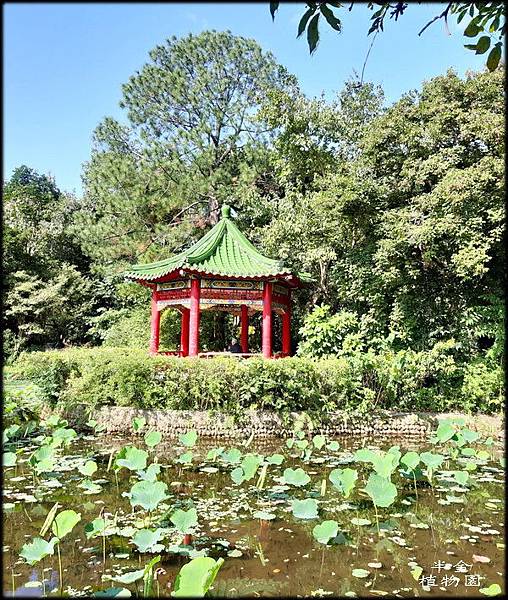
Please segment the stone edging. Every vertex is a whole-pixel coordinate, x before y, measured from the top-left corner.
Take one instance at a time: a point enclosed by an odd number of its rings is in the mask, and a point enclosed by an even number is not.
[[[234,421],[233,417],[224,413],[212,413],[205,411],[160,410],[146,410],[127,407],[102,406],[95,411],[93,417],[99,425],[105,426],[104,434],[133,434],[132,421],[134,417],[145,417],[148,429],[156,429],[166,436],[175,436],[194,428],[200,436],[235,438],[253,435],[257,438],[274,437],[285,437],[291,434],[299,413],[291,413],[290,421],[285,423],[276,412],[247,410],[240,423]],[[455,413],[438,414],[432,413],[409,413],[390,411],[378,411],[373,415],[353,415],[338,411],[330,414],[327,423],[315,426],[312,432],[330,435],[393,436],[423,437],[436,428],[439,420],[447,417],[460,416],[465,418],[467,427],[497,438],[504,436],[503,419],[501,415],[467,415]],[[77,405],[74,409],[67,409],[62,415],[72,427],[81,428],[86,421],[86,407]]]

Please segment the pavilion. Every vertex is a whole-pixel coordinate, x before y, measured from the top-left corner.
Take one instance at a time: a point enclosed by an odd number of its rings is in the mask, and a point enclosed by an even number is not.
[[[229,312],[240,316],[241,324],[240,342],[243,355],[249,356],[248,337],[249,316],[257,311],[262,312],[262,355],[266,358],[272,358],[272,324],[273,312],[280,314],[282,321],[282,356],[289,356],[291,352],[291,292],[310,280],[309,275],[291,272],[278,261],[262,256],[232,221],[229,205],[222,205],[222,219],[206,234],[188,249],[175,256],[154,263],[135,265],[124,276],[151,289],[151,325],[150,354],[156,355],[159,351],[160,312],[169,307],[181,312],[181,330],[180,349],[176,354],[183,357],[194,357],[199,355],[199,328],[201,311],[217,310]]]

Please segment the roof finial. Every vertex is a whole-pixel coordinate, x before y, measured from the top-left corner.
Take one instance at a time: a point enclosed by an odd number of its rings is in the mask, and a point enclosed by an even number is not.
[[[227,204],[223,204],[222,207],[221,211],[223,219],[224,218],[230,218],[231,214],[231,207]]]

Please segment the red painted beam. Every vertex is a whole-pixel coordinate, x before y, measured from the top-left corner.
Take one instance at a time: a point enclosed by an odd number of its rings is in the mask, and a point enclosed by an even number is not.
[[[249,325],[248,308],[246,305],[241,305],[241,347],[243,353],[248,353],[248,329]]]
[[[265,282],[263,292],[263,310],[262,333],[262,352],[264,358],[271,358],[272,354],[272,307],[271,303],[272,297],[272,282]]]
[[[189,334],[190,314],[190,310],[184,307],[182,310],[181,327],[181,335],[180,348],[182,357],[188,356],[189,352]]]
[[[156,289],[152,290],[151,305],[151,326],[150,349],[150,354],[153,355],[157,354],[159,347],[160,319],[160,313],[157,308],[157,294]]]
[[[189,323],[189,356],[194,357],[198,355],[199,351],[199,332],[200,310],[200,279],[192,279],[191,282],[190,318]]]

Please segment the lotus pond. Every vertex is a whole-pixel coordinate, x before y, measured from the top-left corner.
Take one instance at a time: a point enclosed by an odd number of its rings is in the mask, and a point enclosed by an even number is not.
[[[302,596],[493,596],[504,592],[504,462],[502,444],[466,428],[459,419],[442,421],[430,439],[421,441],[335,438],[314,435],[297,423],[292,439],[257,442],[252,439],[232,442],[200,439],[191,428],[177,440],[164,439],[158,431],[148,431],[142,418],[132,422],[133,435],[128,439],[103,435],[95,420],[88,423],[89,430],[79,434],[54,415],[42,424],[12,425],[4,431],[3,480],[3,594],[23,596],[213,596],[217,597]]]

